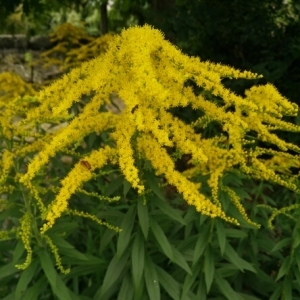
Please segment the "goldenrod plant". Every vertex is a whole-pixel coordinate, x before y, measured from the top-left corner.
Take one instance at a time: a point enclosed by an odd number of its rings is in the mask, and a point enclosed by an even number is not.
[[[109,44],[113,37],[113,33],[110,33],[103,35],[91,41],[87,44],[83,45],[79,48],[72,49],[71,51],[67,52],[67,56],[65,60],[64,67],[67,70],[74,67],[78,67],[80,65],[84,62],[97,57],[100,55],[104,54],[108,49]]]
[[[0,73],[0,102],[13,102],[13,101],[16,97],[31,96],[35,95],[37,93],[36,92],[32,85],[24,81],[18,74],[11,72],[2,72],[4,73]]]
[[[59,299],[117,299],[157,299],[205,299],[209,293],[222,295],[230,299],[244,299],[241,294],[271,296],[269,290],[248,292],[248,288],[242,285],[231,287],[227,280],[233,280],[242,271],[249,278],[260,269],[239,256],[247,249],[241,244],[236,253],[230,238],[238,238],[262,232],[266,233],[268,229],[259,229],[267,220],[256,216],[258,207],[254,202],[265,192],[246,187],[242,190],[242,180],[255,180],[281,186],[299,194],[299,178],[288,170],[299,165],[299,147],[284,141],[275,134],[274,130],[300,131],[300,127],[284,121],[282,116],[295,116],[299,108],[283,97],[271,84],[255,85],[240,96],[225,87],[222,82],[223,78],[257,80],[259,75],[187,56],[165,39],[161,32],[149,26],[131,28],[112,38],[106,53],[81,65],[39,92],[36,97],[21,97],[1,106],[1,218],[5,223],[0,234],[2,241],[19,240],[12,262],[3,267],[6,272],[3,278],[9,282],[11,275],[24,270],[14,290],[8,291],[6,295],[14,295],[15,299],[28,299],[34,290],[37,296],[48,298],[46,287],[41,288],[42,282],[48,282],[54,295]],[[95,229],[85,236],[89,241],[83,248],[86,252],[92,242],[94,249],[87,254],[79,253],[70,243],[77,227],[80,233],[88,225]],[[179,107],[183,109],[190,107],[202,115],[196,120],[187,123],[173,114],[172,109]],[[105,105],[110,101],[111,95],[117,95],[125,104],[123,111],[118,115],[105,110]],[[221,129],[216,136],[206,137],[200,132],[213,122],[219,124]],[[189,155],[191,167],[183,172],[176,170],[176,161],[184,155]],[[178,192],[176,198],[167,199],[163,192],[165,184],[173,185]],[[96,274],[82,281],[86,283],[83,292],[79,292],[78,277]],[[275,211],[272,217],[298,207],[298,203]],[[83,97],[87,100],[85,106],[74,114],[74,108]],[[68,275],[58,275],[47,250],[52,252],[57,269]],[[264,201],[260,210],[271,208],[269,201]],[[277,287],[271,278],[265,276],[271,288]],[[224,258],[215,255],[218,245]],[[43,281],[36,278],[43,268]],[[71,158],[68,164],[62,162],[65,156]],[[16,122],[10,122],[14,116],[20,116]],[[20,260],[26,250],[25,261]],[[212,284],[218,292],[213,292]]]
[[[59,66],[63,71],[66,67],[64,64],[65,60],[67,57],[67,53],[75,49],[80,47],[85,44],[92,41],[94,39],[85,32],[84,28],[68,23],[63,23],[55,28],[50,35],[50,40],[54,46],[50,49],[42,52],[40,59],[37,63],[41,63],[45,69],[46,68],[55,65]]]

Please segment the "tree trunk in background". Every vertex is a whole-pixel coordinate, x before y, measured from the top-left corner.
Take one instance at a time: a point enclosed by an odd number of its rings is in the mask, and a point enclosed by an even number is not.
[[[176,1],[174,0],[151,0],[150,2],[152,7],[156,10],[159,11],[165,11],[174,7],[176,3]]]
[[[152,10],[152,13],[150,25],[151,24],[155,25],[153,26],[159,28],[164,31],[166,35],[165,36],[170,42],[175,44],[176,42],[176,36],[172,29],[172,26],[170,20],[172,20],[173,19],[176,5],[176,0],[150,0],[150,6]],[[167,19],[170,22],[166,22]]]
[[[108,20],[107,7],[108,1],[102,1],[100,5],[101,22],[101,34],[103,35],[107,33],[108,33]]]

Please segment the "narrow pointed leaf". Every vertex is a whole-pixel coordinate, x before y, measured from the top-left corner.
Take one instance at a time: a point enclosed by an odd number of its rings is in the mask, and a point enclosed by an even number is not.
[[[192,271],[192,275],[188,274],[186,276],[183,284],[182,291],[182,298],[180,299],[184,299],[185,295],[190,291],[191,287],[194,283],[199,274],[199,265],[195,265]]]
[[[97,292],[94,298],[96,299],[100,299],[119,278],[125,267],[128,261],[129,255],[130,255],[130,251],[126,251],[120,259],[116,254],[113,258],[110,263],[108,267],[101,287]]]
[[[124,198],[125,198],[131,187],[131,185],[124,177],[123,184],[123,194]]]
[[[129,276],[125,276],[125,277],[122,281],[122,286],[121,284],[120,292],[119,292],[117,300],[133,299],[134,290],[133,287],[132,283]]]
[[[12,264],[16,265],[18,261],[21,257],[25,251],[24,245],[22,241],[19,240],[14,250],[12,262]]]
[[[13,274],[20,272],[20,270],[16,268],[14,264],[12,263],[8,263],[10,264],[7,264],[0,268],[0,280]]]
[[[159,281],[163,288],[164,288],[171,298],[172,299],[176,300],[180,300],[180,289],[181,291],[180,285],[174,278],[161,268],[157,266],[158,267],[156,267],[159,279]]]
[[[216,228],[218,240],[221,252],[222,257],[223,255],[225,250],[226,242],[226,236],[224,226],[224,222],[223,224],[222,220],[216,220]]]
[[[203,273],[201,277],[200,275],[200,281],[198,285],[197,293],[198,299],[205,300],[207,299],[206,285],[205,282],[204,274]]]
[[[158,198],[162,200],[165,200],[165,198],[160,187],[159,186],[156,177],[151,174],[152,173],[146,172],[148,173],[144,176],[147,178],[147,185],[148,183],[150,188]]]
[[[121,257],[123,253],[126,249],[130,241],[131,235],[132,230],[134,225],[136,213],[135,207],[133,204],[128,210],[124,217],[120,227],[122,228],[122,232],[119,233],[117,245],[117,253],[118,257]]]
[[[281,298],[282,291],[283,287],[282,284],[279,284],[274,291],[270,298],[270,300],[276,300]]]
[[[172,246],[174,262],[175,263],[185,270],[188,274],[192,275],[192,272],[188,264],[182,254],[173,246]]]
[[[27,289],[24,296],[23,296],[22,300],[36,300],[38,299],[40,294],[44,292],[44,290],[48,287],[48,283],[46,278],[47,277],[43,276],[37,280],[34,284],[34,285]]]
[[[293,290],[292,283],[293,280],[290,274],[284,278],[283,287],[283,293],[284,299],[293,299],[293,295],[292,288]],[[299,282],[298,283],[299,285]]]
[[[148,208],[146,204],[143,204],[143,202],[140,198],[138,201],[137,209],[138,207],[138,213],[139,223],[145,238],[147,241],[148,236],[149,226],[149,219]]]
[[[211,246],[207,247],[205,252],[204,267],[205,279],[207,291],[209,292],[211,285],[213,281],[215,268],[214,261],[214,257],[212,252],[212,248],[210,247]]]
[[[163,213],[167,215],[172,219],[182,224],[182,225],[186,225],[186,223],[184,219],[182,217],[180,211],[173,208],[164,200],[159,199],[156,197],[150,197],[150,199],[151,203],[155,204]]]
[[[15,300],[18,300],[22,298],[27,289],[28,284],[29,284],[33,277],[38,266],[38,261],[36,260],[34,261],[32,261],[30,265],[22,272],[17,285],[15,293]]]
[[[286,238],[281,240],[277,243],[276,244],[271,251],[272,252],[274,252],[280,250],[284,247],[289,246],[292,244],[293,240],[292,238]]]
[[[210,235],[210,226],[201,226],[201,232],[200,232],[198,240],[195,246],[193,260],[193,266],[195,265],[203,253],[208,244],[209,239]]]
[[[229,243],[226,243],[225,252],[225,258],[226,258],[234,265],[243,272],[245,271],[243,270],[248,270],[254,273],[256,273],[256,271],[251,264],[246,261],[240,257],[237,253],[232,247]]]
[[[100,253],[101,253],[105,250],[108,245],[112,240],[115,235],[117,235],[117,232],[113,230],[107,228],[104,233],[101,239],[100,244]]]
[[[138,231],[135,238],[133,245],[132,252],[132,275],[134,284],[136,291],[140,286],[141,282],[144,271],[144,255],[145,257],[144,240],[141,231]]]
[[[288,256],[286,257],[285,257],[278,272],[278,274],[276,278],[276,280],[277,282],[280,278],[288,273],[290,268],[290,262],[291,258],[292,257]]]
[[[216,285],[217,283],[218,288],[223,295],[228,299],[241,300],[243,300],[243,297],[241,296],[236,292],[233,289],[230,285],[227,280],[223,279],[217,272],[215,278]]]
[[[46,251],[42,250],[44,251],[39,252],[40,262],[43,270],[51,286],[53,293],[61,300],[73,300],[75,299],[71,297],[68,289],[55,269],[52,261],[49,255]]]
[[[110,196],[122,186],[124,181],[124,177],[123,176],[119,176],[119,177],[113,180],[105,189],[103,195],[108,197]]]
[[[154,264],[149,256],[150,255],[146,255],[145,260],[145,280],[149,298],[151,299],[149,300],[160,300],[160,289],[158,275]]]
[[[172,261],[173,261],[173,256],[174,258],[172,247],[169,242],[165,234],[161,228],[156,221],[152,218],[150,218],[150,223],[151,229],[157,241],[161,247],[166,256]]]

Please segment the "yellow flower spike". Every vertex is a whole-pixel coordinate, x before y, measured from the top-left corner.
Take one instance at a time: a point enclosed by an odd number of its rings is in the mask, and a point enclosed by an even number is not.
[[[216,168],[212,173],[209,180],[208,179],[208,184],[211,188],[212,192],[212,197],[216,205],[221,206],[220,201],[218,198],[219,182],[219,178],[223,175],[225,168],[225,164],[224,166]]]
[[[27,255],[24,263],[16,265],[16,268],[23,270],[27,268],[31,262],[32,257],[31,238],[31,221],[32,223],[31,217],[29,213],[25,213],[23,217],[20,220],[20,227],[18,233],[18,235],[21,239],[27,252]]]
[[[51,239],[47,235],[43,235],[43,237],[50,248],[52,253],[53,253],[55,260],[57,268],[64,274],[68,274],[70,271],[70,269],[65,269],[62,265],[61,259],[59,255],[57,246],[55,246]]]
[[[32,161],[28,166],[28,170],[26,174],[21,177],[20,182],[24,183],[31,180],[42,166],[44,166],[48,162],[49,158],[53,157],[55,153],[78,140],[79,140],[88,133],[95,131],[101,131],[106,129],[115,124],[114,120],[115,116],[110,113],[103,114],[101,120],[99,120],[98,116],[86,116],[83,112],[78,118],[73,120],[64,130],[55,135],[48,145],[46,145],[42,151],[37,155],[36,155]],[[88,105],[86,111],[91,107]]]
[[[111,135],[116,140],[117,150],[118,156],[119,154],[118,160],[121,170],[127,180],[131,183],[134,188],[137,188],[139,193],[141,193],[144,191],[144,187],[141,185],[139,185],[138,170],[134,165],[133,151],[131,143],[131,138],[135,131],[135,128],[133,123],[129,121],[126,122],[122,117],[117,127],[117,131]]]
[[[117,232],[122,232],[122,229],[118,227],[112,225],[97,218],[97,217],[84,212],[75,210],[67,209],[66,212],[67,214],[81,217],[88,218],[94,221],[100,225],[102,226],[106,226],[108,228]]]
[[[198,192],[198,188],[196,184],[190,181],[186,178],[179,172],[175,171],[175,167],[173,162],[167,154],[166,150],[164,149],[152,138],[149,136],[145,135],[138,140],[139,149],[144,152],[146,158],[150,160],[155,170],[160,174],[164,174],[168,182],[176,187],[180,193],[182,193],[183,197],[189,205],[195,206],[196,210],[201,213],[208,216],[213,217],[219,217],[227,221],[238,225],[239,223],[234,218],[228,217],[226,215],[222,209],[209,201],[203,195]]]
[[[286,213],[292,210],[298,209],[300,208],[300,204],[294,204],[289,206],[288,207],[284,207],[280,209],[276,209],[272,208],[271,207],[272,213],[268,221],[268,227],[271,229],[273,229],[274,225],[273,227],[272,222],[275,218],[277,216],[280,214],[283,214],[287,216],[288,217],[292,217]]]
[[[260,225],[250,220],[249,217],[248,217],[244,207],[242,205],[239,198],[233,190],[226,186],[222,186],[222,190],[224,190],[229,195],[231,200],[237,208],[241,214],[243,218],[247,223],[256,227],[258,228],[262,227]]]
[[[88,161],[89,166],[92,168],[86,170],[86,167],[81,164],[81,161],[76,164],[75,166],[61,182],[62,186],[58,194],[53,202],[49,205],[45,219],[45,223],[41,229],[41,233],[44,233],[54,225],[56,219],[60,217],[68,208],[68,201],[72,194],[85,182],[89,181],[93,177],[92,172],[97,168],[101,168],[106,163],[109,158],[109,156],[113,154],[115,150],[109,147],[105,147],[105,148],[92,152],[88,157],[84,158],[84,161]]]
[[[1,167],[0,179],[0,183],[4,181],[9,172],[13,165],[14,155],[15,154],[6,149],[5,148],[3,152],[2,152]]]
[[[196,134],[192,128],[177,118],[172,116],[171,114],[161,110],[160,114],[162,121],[162,123],[170,135],[172,135],[172,140],[182,152],[188,154],[188,153],[192,154],[193,159],[200,163],[202,162],[206,163],[208,159],[206,155],[204,154],[203,149],[196,144],[196,141],[200,141],[200,136]],[[162,143],[159,144],[163,145]]]

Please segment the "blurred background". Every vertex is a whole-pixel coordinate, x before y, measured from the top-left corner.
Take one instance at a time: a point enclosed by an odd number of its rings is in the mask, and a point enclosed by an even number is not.
[[[36,90],[56,79],[73,67],[79,66],[82,62],[105,53],[111,35],[131,26],[149,24],[161,30],[169,41],[179,47],[186,54],[200,57],[201,59],[232,66],[238,69],[251,71],[263,75],[263,78],[256,81],[223,79],[222,84],[241,95],[254,84],[264,84],[268,82],[274,84],[281,94],[293,102],[300,104],[300,0],[254,0],[250,1],[236,0],[229,1],[219,0],[73,0],[0,0],[0,73],[9,72],[15,73],[28,83],[33,84]],[[287,141],[300,145],[299,134],[279,131],[275,133]],[[299,125],[300,119],[299,115],[295,117],[284,117],[283,120]],[[5,86],[9,82],[16,82],[18,79],[11,79],[11,75],[5,74]],[[193,112],[191,111],[180,117],[191,120]],[[177,115],[182,113],[178,110]]]
[[[262,82],[272,82],[288,99],[299,104],[300,78],[300,0],[254,0],[250,1],[236,0],[229,1],[217,0],[89,0],[0,0],[0,34],[25,34],[28,40],[37,35],[47,35],[57,26],[67,22],[77,26],[82,26],[88,35],[95,36],[103,35],[109,32],[119,32],[123,29],[136,24],[141,25],[148,23],[163,31],[166,37],[189,55],[198,56],[202,59],[227,64],[236,68],[250,70],[264,75]],[[245,86],[243,82],[236,81],[233,88],[242,93]]]

